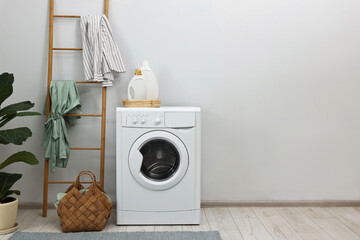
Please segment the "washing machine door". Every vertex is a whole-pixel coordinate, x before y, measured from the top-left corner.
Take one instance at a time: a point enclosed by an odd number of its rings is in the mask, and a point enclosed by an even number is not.
[[[166,131],[152,131],[143,135],[136,140],[132,146],[129,153],[129,167],[132,175],[138,183],[147,188],[155,190],[164,190],[172,187],[179,183],[186,173],[188,167],[189,159],[187,150],[183,142],[175,135]]]

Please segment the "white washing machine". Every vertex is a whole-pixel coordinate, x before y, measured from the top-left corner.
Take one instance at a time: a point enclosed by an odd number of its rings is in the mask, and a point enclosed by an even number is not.
[[[116,156],[117,224],[124,225],[169,224],[200,224],[200,166],[201,162],[200,113],[200,108],[194,107],[162,107],[160,108],[117,108],[116,114]]]

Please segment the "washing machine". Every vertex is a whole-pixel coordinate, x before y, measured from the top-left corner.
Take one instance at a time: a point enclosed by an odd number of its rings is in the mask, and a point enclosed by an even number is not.
[[[116,113],[116,177],[117,225],[143,225],[166,224],[200,224],[200,177],[201,155],[201,138],[200,134],[201,128],[201,112],[199,107],[162,107],[158,108],[117,108]]]

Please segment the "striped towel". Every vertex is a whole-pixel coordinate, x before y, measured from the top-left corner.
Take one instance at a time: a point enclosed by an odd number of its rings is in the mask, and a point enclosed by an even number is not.
[[[95,81],[102,82],[102,87],[112,86],[114,78],[113,72],[125,72],[125,70],[118,46],[114,40],[111,28],[105,15],[83,15],[80,19],[80,24],[82,36],[83,52],[83,59],[85,78],[88,81]]]

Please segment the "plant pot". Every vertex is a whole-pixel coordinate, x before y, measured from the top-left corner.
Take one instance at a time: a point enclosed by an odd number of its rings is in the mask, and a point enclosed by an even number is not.
[[[16,219],[18,208],[18,199],[14,197],[10,197],[15,200],[9,202],[0,204],[0,231],[12,228],[15,226]]]

